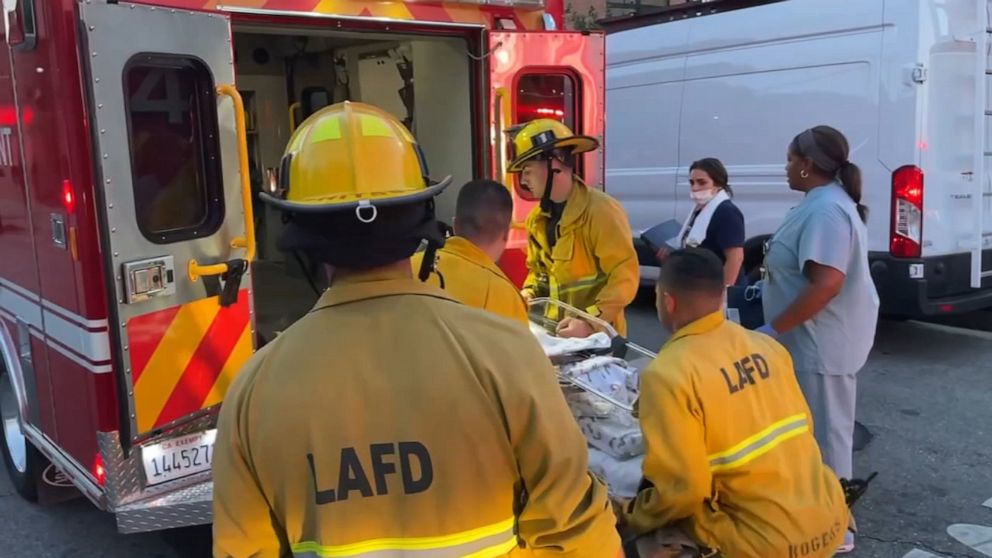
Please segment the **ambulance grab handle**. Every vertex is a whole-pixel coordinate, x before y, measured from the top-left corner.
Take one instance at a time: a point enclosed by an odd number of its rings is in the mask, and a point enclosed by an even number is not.
[[[505,87],[495,88],[494,94],[495,100],[494,109],[497,114],[496,123],[499,127],[494,135],[495,142],[498,142],[496,146],[497,162],[497,176],[499,181],[512,189],[512,186],[508,180],[506,153],[506,142],[508,138],[504,137],[511,124],[511,104],[509,94]]]
[[[509,93],[505,87],[495,88],[494,94],[495,100],[494,109],[497,114],[496,123],[499,128],[496,131],[494,139],[497,143],[496,147],[497,163],[497,174],[498,180],[513,192],[513,185],[507,170],[507,156],[506,145],[510,138],[504,136],[512,125],[512,107]],[[512,228],[521,229],[526,229],[526,222],[514,220],[511,224]]]
[[[297,127],[296,116],[296,111],[302,106],[302,102],[295,102],[290,105],[288,110],[289,130],[290,134],[294,133]]]
[[[246,252],[244,259],[248,264],[254,260],[256,252],[256,243],[254,227],[254,219],[250,178],[244,105],[242,98],[236,87],[232,85],[223,84],[216,87],[218,94],[230,97],[234,103],[239,162],[240,183],[244,220],[245,235],[234,238],[231,242],[231,246],[235,248],[244,248]],[[195,259],[191,259],[188,266],[188,273],[190,280],[196,281],[202,276],[221,275],[229,271],[228,263],[223,263],[208,265],[200,265]]]

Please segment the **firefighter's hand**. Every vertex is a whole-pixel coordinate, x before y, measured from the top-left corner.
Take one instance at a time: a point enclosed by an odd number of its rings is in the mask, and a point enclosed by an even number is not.
[[[591,336],[594,332],[592,325],[585,321],[577,318],[566,318],[559,323],[557,330],[557,336],[565,338],[585,338]]]
[[[616,517],[618,530],[626,527],[626,522],[625,511],[630,503],[631,499],[611,496],[610,499],[613,511]]]
[[[529,289],[524,289],[520,291],[520,295],[523,299],[525,303],[529,303],[535,298],[532,290],[528,288]]]
[[[672,251],[668,247],[663,247],[658,249],[656,253],[656,258],[659,263],[662,263],[668,258]]]

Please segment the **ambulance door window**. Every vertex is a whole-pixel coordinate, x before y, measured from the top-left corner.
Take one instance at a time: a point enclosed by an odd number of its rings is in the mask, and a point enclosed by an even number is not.
[[[521,124],[537,119],[548,118],[560,121],[577,133],[581,133],[577,119],[579,103],[579,93],[576,81],[569,73],[526,73],[518,78],[516,90],[516,122]],[[577,171],[581,175],[582,157],[577,160],[579,167]]]
[[[218,230],[224,218],[224,208],[219,153],[216,105],[213,80],[209,70],[201,61],[176,56],[142,54],[134,57],[124,69],[124,90],[129,133],[132,175],[136,217],[140,231],[150,241],[162,244],[209,236]]]
[[[548,118],[561,121],[572,129],[576,130],[577,96],[575,81],[569,74],[526,74],[519,78],[517,89],[517,121],[522,123],[541,118]]]

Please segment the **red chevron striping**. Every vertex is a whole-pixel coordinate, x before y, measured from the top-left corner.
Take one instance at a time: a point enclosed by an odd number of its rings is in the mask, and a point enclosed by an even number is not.
[[[132,385],[136,384],[141,374],[164,337],[165,333],[180,310],[181,306],[171,308],[133,318],[127,322],[127,331],[130,359],[130,365],[132,373]]]
[[[194,354],[156,421],[155,426],[166,424],[200,409],[209,392],[213,387],[227,360],[249,322],[249,307],[246,290],[241,290],[236,304],[221,309],[205,333]]]

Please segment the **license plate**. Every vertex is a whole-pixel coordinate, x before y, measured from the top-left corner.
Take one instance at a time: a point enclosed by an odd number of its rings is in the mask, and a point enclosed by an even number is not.
[[[146,477],[147,485],[154,485],[210,470],[213,454],[213,448],[216,436],[216,429],[170,439],[141,448]]]

